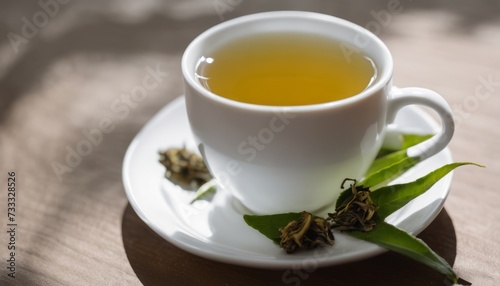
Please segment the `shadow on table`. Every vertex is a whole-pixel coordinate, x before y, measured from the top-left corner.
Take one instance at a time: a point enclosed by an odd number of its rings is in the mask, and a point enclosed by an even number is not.
[[[60,59],[74,55],[135,55],[153,53],[167,54],[181,52],[197,34],[222,21],[247,14],[275,10],[300,10],[320,12],[347,19],[362,26],[366,26],[371,23],[379,26],[382,38],[391,33],[389,26],[392,16],[413,11],[442,11],[455,16],[456,20],[447,33],[472,33],[477,26],[497,19],[499,8],[498,1],[477,1],[481,3],[466,1],[436,1],[432,0],[412,1],[389,1],[385,0],[367,1],[360,0],[352,1],[292,1],[288,0],[270,1],[232,1],[237,3],[234,8],[222,1],[217,5],[208,5],[202,7],[195,1],[172,0],[155,2],[152,9],[136,9],[136,16],[145,13],[144,19],[137,21],[122,21],[128,17],[133,17],[124,12],[117,11],[116,6],[109,3],[114,1],[101,1],[99,8],[92,3],[75,3],[61,8],[61,13],[50,20],[56,22],[65,15],[72,17],[72,21],[63,22],[57,25],[49,25],[41,30],[51,37],[43,37],[36,34],[28,38],[23,30],[26,23],[11,19],[31,18],[40,13],[46,15],[37,1],[13,2],[4,1],[0,3],[0,48],[0,115],[0,124],[4,120],[8,110],[18,100],[27,94],[30,89],[39,88],[40,81],[50,67]],[[202,16],[181,18],[182,14],[174,11],[175,7],[190,11],[205,11]],[[8,54],[12,61],[3,74],[1,70],[6,68],[1,52]],[[390,3],[397,4],[397,13],[391,16],[387,10]],[[430,13],[429,18],[443,16]],[[18,37],[14,41],[10,33],[14,34]],[[60,29],[67,24],[70,29]]]
[[[349,285],[445,285],[443,276],[429,268],[400,255],[390,252],[362,261],[331,267],[315,269],[310,265],[298,266],[294,269],[276,270],[267,270],[237,266],[208,260],[191,254],[177,248],[159,236],[142,221],[128,203],[124,211],[122,223],[122,236],[125,249],[128,259],[135,273],[142,283],[147,286],[156,285],[334,285],[338,286]],[[444,208],[431,225],[418,236],[453,266],[456,255],[456,236],[454,226],[447,212]]]

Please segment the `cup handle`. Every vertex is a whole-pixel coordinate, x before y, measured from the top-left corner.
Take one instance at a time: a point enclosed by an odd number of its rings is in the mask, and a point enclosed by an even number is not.
[[[454,133],[455,126],[451,108],[441,95],[429,89],[412,87],[404,88],[399,88],[393,87],[391,91],[388,103],[387,122],[392,123],[394,120],[396,115],[401,108],[407,105],[416,104],[428,107],[434,110],[439,116],[441,120],[441,128],[439,132],[429,139],[414,146],[410,147],[407,151],[407,155],[410,157],[417,157],[423,160],[436,154],[445,148],[450,141]]]

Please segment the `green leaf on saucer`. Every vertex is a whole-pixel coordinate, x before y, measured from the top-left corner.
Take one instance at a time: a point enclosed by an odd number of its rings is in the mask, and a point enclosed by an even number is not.
[[[248,225],[257,230],[262,234],[272,240],[277,244],[279,244],[281,239],[281,234],[280,229],[285,227],[288,223],[292,221],[300,218],[301,214],[299,213],[282,213],[284,214],[262,215],[243,215],[244,220]]]
[[[372,164],[366,174],[364,179],[360,184],[366,187],[369,187],[373,190],[385,185],[399,176],[415,165],[420,162],[419,158],[409,158],[406,150],[410,147],[422,142],[433,136],[433,135],[402,134],[400,139],[400,147],[397,149],[381,149],[376,159]]]
[[[402,207],[415,198],[424,193],[434,185],[438,181],[457,167],[467,165],[473,165],[483,167],[483,166],[473,163],[467,162],[459,162],[445,165],[414,181],[409,183],[393,185],[384,187],[372,192],[371,197],[372,201],[378,208],[377,213],[379,217],[383,219]]]
[[[346,232],[348,235],[371,242],[406,256],[431,267],[443,274],[451,281],[457,283],[457,276],[449,264],[421,240],[392,225],[388,224],[384,221],[385,218],[428,190],[437,182],[451,171],[458,167],[466,165],[484,166],[468,162],[461,162],[448,164],[412,182],[384,187],[379,189],[371,194],[371,198],[374,204],[378,207],[376,219],[375,218],[376,225],[374,229],[368,232],[362,232],[358,231]]]
[[[406,149],[419,143],[424,141],[433,136],[432,134],[428,135],[408,134],[401,134],[399,140],[399,147],[390,149],[386,148],[382,148],[379,152],[376,159],[372,164],[367,172],[366,171],[365,177],[360,184],[373,190],[383,186],[395,179],[409,169],[417,164],[420,160],[417,158],[411,158],[407,156]],[[340,194],[335,207],[338,208],[340,203],[344,201],[351,193],[350,188],[348,188]]]
[[[457,282],[458,278],[450,265],[441,257],[437,254],[424,242],[420,239],[398,228],[383,221],[377,222],[377,224],[374,229],[368,232],[354,231],[346,233],[353,237],[374,243],[388,249],[408,257],[420,263],[427,265],[445,275],[447,279],[455,283]]]
[[[407,157],[406,150],[402,150],[397,152],[395,152],[377,160],[384,160],[385,165],[367,176],[365,178],[360,184],[373,190],[381,187],[386,185],[395,179],[420,162],[420,158],[414,157]]]
[[[217,190],[217,184],[214,178],[201,186],[197,191],[195,195],[195,198],[191,200],[190,204],[192,204],[196,201],[201,200],[211,201],[215,195],[215,194]]]
[[[434,134],[421,135],[417,134],[402,134],[403,138],[402,149],[408,149],[408,148],[424,141],[434,136]]]
[[[374,192],[372,192],[370,196],[373,202],[378,208],[375,218],[376,225],[375,228],[368,232],[356,231],[346,231],[345,233],[350,236],[377,244],[387,249],[394,251],[426,265],[445,275],[445,277],[454,283],[458,282],[458,278],[450,265],[421,240],[410,234],[396,227],[385,222],[385,218],[431,188],[437,182],[457,167],[468,165],[482,166],[474,163],[466,162],[458,162],[445,165],[412,182],[401,184],[383,187]],[[301,213],[287,213],[285,214],[280,214],[260,216],[256,215],[244,215],[244,219],[246,223],[279,245],[280,239],[280,228],[284,227],[291,221],[299,218]],[[344,201],[347,195],[352,191],[348,188],[338,198],[337,203]]]
[[[391,153],[409,148],[410,147],[422,142],[434,136],[434,134],[423,135],[417,134],[399,134],[396,138],[397,143],[392,145],[393,146],[387,146],[383,145],[378,154],[376,158],[379,158]]]
[[[408,157],[406,153],[406,149],[402,150],[393,151],[383,156],[376,158],[368,170],[365,175],[365,178],[367,178],[378,172],[383,168],[387,167],[396,163]]]
[[[441,167],[412,182],[387,186],[387,184],[420,162],[420,159],[408,157],[406,149],[425,140],[433,135],[421,135],[407,134],[402,136],[402,141],[397,149],[387,150],[383,149],[368,171],[363,181],[358,184],[364,187],[369,187],[372,191],[369,196],[374,205],[378,208],[374,217],[376,224],[373,230],[364,232],[357,230],[344,232],[350,236],[371,242],[415,260],[420,263],[427,265],[443,274],[455,284],[458,280],[457,276],[450,265],[421,240],[410,234],[384,221],[389,215],[406,205],[412,200],[426,192],[437,182],[456,168],[461,166],[468,165],[482,166],[474,163],[466,162],[451,163]],[[290,222],[299,218],[301,213],[286,213],[262,216],[254,215],[244,215],[244,219],[247,224],[278,244],[280,243],[281,237],[280,229],[284,227]],[[339,195],[336,208],[352,194],[352,189],[348,187]]]

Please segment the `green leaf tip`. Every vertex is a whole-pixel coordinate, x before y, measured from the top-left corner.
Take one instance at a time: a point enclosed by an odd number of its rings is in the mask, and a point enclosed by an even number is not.
[[[217,190],[217,185],[216,181],[213,179],[206,183],[201,186],[197,191],[194,198],[191,200],[190,204],[192,204],[197,201],[200,200],[204,200],[211,201],[215,195],[215,194]]]
[[[398,253],[408,257],[418,262],[428,266],[436,270],[444,275],[448,279],[454,283],[458,282],[458,277],[448,262],[436,253],[424,242],[420,239],[394,226],[383,221],[380,221],[372,231],[368,232],[354,231],[346,233],[353,237],[374,243],[387,249]]]
[[[445,165],[412,182],[388,186],[378,189],[371,194],[371,197],[374,203],[378,208],[377,212],[380,218],[384,219],[388,216],[431,188],[433,185],[450,172],[461,166],[468,165],[483,166],[478,164],[469,162],[458,162]]]

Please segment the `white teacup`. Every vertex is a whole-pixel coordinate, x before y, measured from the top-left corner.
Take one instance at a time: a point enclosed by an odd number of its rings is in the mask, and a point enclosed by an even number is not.
[[[442,126],[438,134],[408,150],[408,155],[425,159],[444,149],[451,140],[454,130],[451,108],[441,96],[430,90],[419,88],[407,88],[397,89],[392,87],[393,64],[391,54],[382,41],[369,31],[350,22],[331,16],[307,12],[283,11],[249,15],[222,23],[202,33],[187,47],[182,60],[182,69],[186,87],[185,96],[190,126],[207,165],[221,187],[226,189],[252,212],[266,214],[306,210],[314,211],[334,202],[339,195],[341,182],[346,178],[361,178],[372,163],[383,142],[387,127],[401,107],[412,104],[427,106],[434,110],[441,118]],[[195,76],[198,61],[209,51],[243,35],[252,35],[269,31],[278,32],[303,32],[320,34],[354,46],[374,61],[378,71],[376,81],[359,94],[337,101],[312,105],[279,107],[242,103],[219,96],[207,90],[197,80]]]

